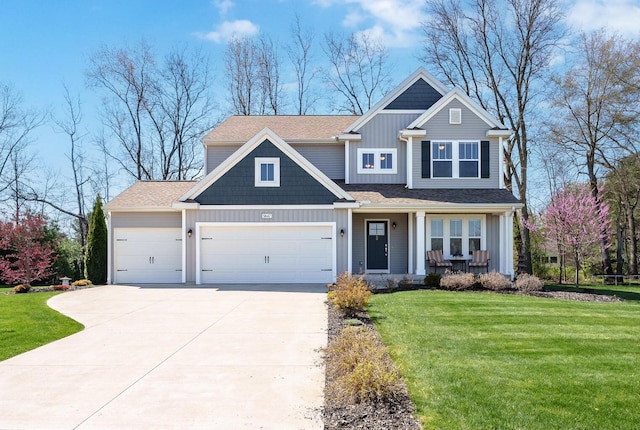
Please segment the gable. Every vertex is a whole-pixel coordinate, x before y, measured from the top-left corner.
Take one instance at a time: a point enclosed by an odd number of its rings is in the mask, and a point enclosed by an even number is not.
[[[317,205],[332,204],[339,199],[322,184],[287,155],[267,138],[266,138],[214,182],[193,199],[202,205]],[[255,158],[278,158],[280,170],[280,187],[255,187]]]
[[[383,108],[385,110],[420,110],[424,111],[428,109],[442,97],[441,93],[428,83],[424,79],[420,78],[407,89]]]

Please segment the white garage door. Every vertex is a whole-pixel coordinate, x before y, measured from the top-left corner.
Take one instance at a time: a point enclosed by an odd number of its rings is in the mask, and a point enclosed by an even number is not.
[[[114,228],[114,254],[115,276],[114,283],[122,284],[131,283],[182,283],[182,240],[180,228]]]
[[[211,226],[201,226],[200,231],[200,246],[199,283],[325,283],[332,282],[335,276],[334,261],[333,225],[315,225],[301,224],[280,225],[263,223],[258,225],[236,225],[232,224]]]

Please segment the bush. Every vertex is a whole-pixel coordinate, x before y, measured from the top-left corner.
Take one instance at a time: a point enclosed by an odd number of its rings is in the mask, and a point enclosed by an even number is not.
[[[498,291],[506,289],[511,287],[512,283],[508,278],[501,274],[495,271],[490,271],[492,272],[481,274],[479,276],[479,281],[482,287],[487,290]]]
[[[357,277],[347,272],[338,275],[335,286],[330,286],[331,290],[328,295],[329,302],[348,317],[353,317],[357,312],[366,310],[366,306],[371,295],[369,284],[365,281],[363,277]]]
[[[13,289],[14,292],[19,294],[20,293],[28,293],[31,288],[31,286],[27,284],[18,284],[20,285],[16,285]]]
[[[441,283],[441,278],[443,277],[439,274],[434,272],[430,272],[424,279],[424,285],[430,288],[439,288]]]
[[[373,331],[364,327],[349,327],[343,329],[340,335],[330,342],[327,348],[327,373],[333,377],[333,383],[327,385],[326,390],[327,399],[332,402],[347,404],[370,402],[391,402],[404,391],[398,370],[389,355],[383,343]]]
[[[72,286],[88,286],[93,285],[91,281],[87,279],[79,279],[81,280],[77,280],[72,283]]]
[[[515,283],[515,286],[518,291],[525,292],[529,292],[538,291],[542,290],[544,284],[541,280],[534,276],[524,273],[517,276]]]
[[[476,280],[474,274],[470,273],[456,273],[448,272],[440,279],[440,286],[445,289],[454,291],[458,291],[471,289],[475,288],[476,284]]]
[[[69,289],[69,286],[67,285],[52,285],[50,288],[55,291],[65,291]]]

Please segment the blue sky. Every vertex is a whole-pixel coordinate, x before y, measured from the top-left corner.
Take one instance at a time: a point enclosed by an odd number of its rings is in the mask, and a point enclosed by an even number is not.
[[[211,55],[214,77],[222,80],[222,53],[230,36],[266,34],[282,43],[286,41],[295,14],[299,14],[303,26],[314,31],[318,47],[325,31],[364,32],[382,38],[390,50],[393,66],[393,84],[398,83],[422,64],[416,59],[420,42],[420,22],[426,18],[422,8],[423,0],[134,0],[0,0],[0,82],[9,83],[23,95],[25,107],[48,108],[55,112],[63,107],[63,83],[67,85],[73,94],[79,94],[83,102],[84,126],[90,130],[97,126],[98,98],[85,85],[84,73],[88,63],[88,57],[102,45],[117,46],[132,45],[143,39],[155,46],[160,53],[176,45],[199,47]],[[567,23],[575,28],[587,30],[607,26],[627,36],[637,36],[640,19],[640,0],[560,0],[567,11]],[[34,136],[33,146],[49,166],[65,162],[64,155],[68,150],[65,136],[54,132],[50,125],[44,125]],[[285,70],[284,81],[292,80],[293,76]],[[322,52],[318,50],[317,59],[321,61]]]

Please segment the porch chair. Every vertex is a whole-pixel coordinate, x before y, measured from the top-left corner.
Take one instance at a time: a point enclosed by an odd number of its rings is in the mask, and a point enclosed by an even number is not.
[[[490,255],[488,250],[474,250],[472,253],[472,258],[468,264],[470,272],[472,268],[480,268],[485,267],[487,273],[490,259]]]
[[[449,261],[443,258],[442,250],[431,250],[427,252],[427,257],[429,264],[429,266],[434,268],[434,272],[438,273],[437,272],[438,268],[443,267],[445,271],[447,268],[451,269],[453,264]]]

